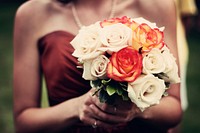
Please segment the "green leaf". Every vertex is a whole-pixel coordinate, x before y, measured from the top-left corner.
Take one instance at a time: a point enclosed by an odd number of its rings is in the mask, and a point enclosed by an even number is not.
[[[91,87],[95,87],[97,89],[101,89],[105,86],[101,83],[101,80],[93,80],[95,81],[90,81],[90,85]]]
[[[119,85],[125,88],[127,88],[128,84],[127,86],[127,83],[123,83],[125,82],[121,83],[123,82],[119,82]]]
[[[106,80],[104,79],[100,81],[102,82],[101,83],[105,85],[106,85],[112,80],[110,79]]]
[[[118,87],[116,91],[119,96],[120,96],[124,93],[123,92],[122,88],[120,88]]]
[[[165,91],[163,95],[164,96],[168,96],[169,95],[168,92]]]
[[[171,87],[170,86],[170,83],[169,82],[165,82],[166,89],[167,88]]]
[[[129,100],[128,93],[127,91],[123,91],[122,98],[124,101],[128,101]]]
[[[116,91],[116,88],[112,86],[108,85],[107,84],[106,90],[109,96],[113,95]]]
[[[122,90],[125,91],[127,91],[128,86],[127,83],[119,83],[119,85],[120,85]]]
[[[97,87],[101,85],[101,84],[100,80],[94,80],[90,81],[91,88],[92,87]]]
[[[125,95],[122,95],[122,99],[125,101],[128,101],[129,99],[129,97]]]
[[[159,73],[154,75],[161,79],[165,78],[169,79],[169,76],[167,74],[163,73]]]
[[[108,101],[109,97],[109,96],[106,91],[102,90],[100,90],[99,95],[99,99],[101,103],[104,103]]]

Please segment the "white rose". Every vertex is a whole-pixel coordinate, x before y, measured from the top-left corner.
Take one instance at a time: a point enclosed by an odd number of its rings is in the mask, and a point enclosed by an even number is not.
[[[100,39],[104,46],[103,48],[99,48],[101,49],[99,50],[106,51],[111,54],[112,52],[116,52],[123,48],[128,46],[131,45],[132,39],[132,30],[130,28],[123,24],[119,23],[111,25],[103,27],[105,28],[100,29]]]
[[[83,73],[82,77],[86,80],[96,80],[97,78],[101,79],[105,79],[106,78],[106,74],[107,64],[109,63],[109,59],[104,55],[101,55],[99,56],[93,60],[89,60],[84,63],[83,66]]]
[[[130,83],[128,83],[128,95],[131,101],[137,105],[137,107],[141,109],[141,111],[143,111],[147,108],[153,105],[158,104],[160,100],[166,89],[165,90],[165,85],[164,80],[162,80],[150,74],[148,75],[142,75],[137,78],[134,82]]]
[[[109,62],[109,60],[105,55],[101,55],[99,56],[94,60],[93,61],[91,67],[91,74],[95,77],[97,77],[101,79],[105,79],[106,78],[106,74],[107,66]]]
[[[84,78],[86,80],[96,80],[96,77],[92,76],[91,71],[90,72],[91,68],[92,60],[88,60],[84,61],[83,67],[83,71],[82,78]]]
[[[77,57],[80,62],[84,62],[85,60],[89,60],[95,58],[101,54],[102,54],[102,51],[99,51],[98,48],[102,46],[102,42],[101,44],[99,37],[99,33],[98,32],[100,27],[99,22],[98,22],[94,24],[86,27],[81,28],[78,34],[71,42],[71,44],[75,50],[72,55],[76,57]]]
[[[159,77],[163,79],[167,82],[173,83],[177,83],[181,81],[180,80],[178,73],[178,67],[176,63],[176,59],[174,57],[170,52],[168,48],[165,46],[161,49],[163,50],[156,49],[158,48],[153,48],[150,52],[143,55],[143,73],[148,74],[159,74]]]
[[[144,55],[143,60],[143,73],[148,74],[157,74],[159,73],[164,72],[166,65],[164,61],[165,60],[162,55],[161,50],[160,50],[156,48],[153,49],[148,53]]]
[[[178,68],[175,57],[174,58],[173,54],[171,54],[169,50],[165,45],[162,50],[163,51],[162,54],[164,58],[164,61],[166,65],[166,67],[164,71],[164,73],[167,75],[162,78],[167,82],[173,83],[177,83],[180,82],[180,78],[178,74]]]

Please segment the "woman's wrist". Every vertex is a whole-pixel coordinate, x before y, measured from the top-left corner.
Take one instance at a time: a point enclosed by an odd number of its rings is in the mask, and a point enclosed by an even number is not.
[[[81,102],[81,97],[76,97],[78,98],[74,98],[69,100],[64,103],[65,109],[66,113],[65,111],[65,116],[64,118],[67,123],[70,121],[74,123],[71,124],[78,122],[80,120],[79,117],[79,109],[81,105],[80,106]]]
[[[139,118],[152,125],[153,126],[161,128],[166,129],[170,128],[176,125],[180,122],[182,115],[182,113],[180,103],[178,100],[173,97],[169,96],[162,99],[159,104],[151,107],[147,109],[143,112],[138,114],[138,117],[136,118]]]

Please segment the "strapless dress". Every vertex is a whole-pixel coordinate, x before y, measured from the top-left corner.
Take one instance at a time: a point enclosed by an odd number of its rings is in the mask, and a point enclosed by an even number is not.
[[[38,47],[40,54],[41,70],[45,78],[48,93],[48,97],[50,106],[53,106],[63,102],[63,101],[83,95],[91,89],[89,82],[82,78],[82,69],[76,67],[79,65],[76,58],[72,56],[74,50],[70,43],[75,36],[69,32],[63,31],[55,31],[50,33],[49,33],[38,40]],[[167,131],[159,130],[153,126],[149,125],[148,123],[141,119],[135,119],[130,122],[123,125],[116,127],[111,128],[113,129],[92,128],[90,125],[86,125],[80,121],[75,124],[71,127],[66,129],[63,133],[163,133]]]

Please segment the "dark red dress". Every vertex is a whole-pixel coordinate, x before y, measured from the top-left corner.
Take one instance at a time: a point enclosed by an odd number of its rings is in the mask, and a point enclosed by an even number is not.
[[[89,82],[84,80],[82,77],[82,69],[77,69],[77,59],[71,55],[74,50],[70,43],[70,42],[75,36],[65,31],[55,31],[48,34],[41,38],[38,43],[38,48],[40,53],[41,69],[44,75],[46,81],[50,106],[53,106],[62,102],[69,99],[80,96],[89,91],[90,87]],[[64,131],[66,133],[160,133],[165,131],[158,130],[159,126],[155,129],[156,126],[152,126],[148,124],[144,121],[140,119],[134,119],[134,120],[119,127],[113,127],[113,129],[106,130],[101,128],[93,128],[89,125],[85,125],[80,121]]]

